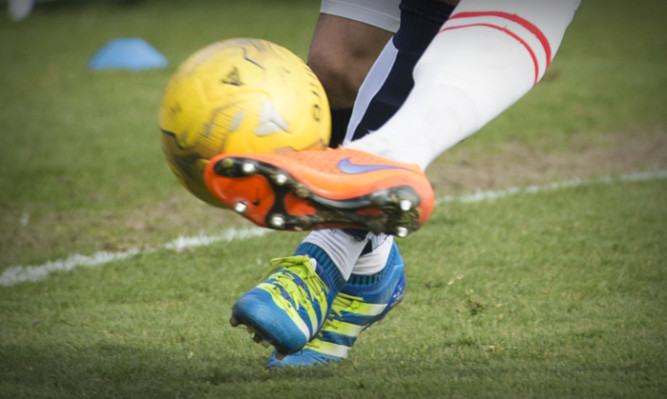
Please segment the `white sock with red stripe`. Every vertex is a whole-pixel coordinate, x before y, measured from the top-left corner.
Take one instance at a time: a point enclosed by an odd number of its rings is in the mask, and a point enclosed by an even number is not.
[[[362,150],[402,162],[419,164],[423,168],[430,164],[437,156],[477,131],[523,96],[541,79],[555,54],[581,0],[513,0],[508,1],[486,0],[463,0],[427,49],[413,71],[415,85],[405,103],[389,121],[377,131],[344,146]]]

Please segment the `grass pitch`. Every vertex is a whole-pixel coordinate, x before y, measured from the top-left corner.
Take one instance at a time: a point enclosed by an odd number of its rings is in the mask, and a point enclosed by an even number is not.
[[[180,235],[217,235],[231,227],[249,227],[238,216],[200,204],[174,181],[160,153],[156,113],[164,85],[177,65],[196,49],[223,38],[249,36],[270,39],[305,57],[318,9],[318,2],[224,1],[172,1],[96,2],[62,1],[40,3],[32,17],[19,23],[0,21],[0,127],[3,140],[0,161],[0,273],[19,265],[38,266],[76,254],[116,253],[136,249],[138,255],[95,267],[52,273],[43,280],[0,287],[0,398],[137,397],[250,398],[261,397],[421,397],[660,398],[667,394],[666,301],[667,183],[661,178],[639,181],[593,181],[572,187],[474,202],[442,201],[425,228],[399,243],[407,265],[408,290],[405,301],[382,322],[362,334],[348,361],[331,367],[267,372],[263,367],[270,352],[227,324],[232,303],[264,274],[268,258],[289,254],[303,235],[283,232],[177,251],[162,247]],[[427,170],[439,197],[578,178],[615,176],[639,170],[666,169],[667,37],[661,17],[667,10],[663,1],[627,2],[585,0],[545,80],[520,102],[472,138],[441,157]],[[114,37],[143,37],[169,58],[168,69],[139,72],[86,70],[88,58]]]

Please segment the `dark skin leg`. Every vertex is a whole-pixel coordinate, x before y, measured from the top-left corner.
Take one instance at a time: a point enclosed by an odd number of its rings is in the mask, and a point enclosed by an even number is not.
[[[320,14],[310,48],[308,63],[322,83],[328,95],[331,108],[349,108],[353,106],[360,85],[377,57],[393,33],[367,24],[328,14]]]
[[[328,95],[331,108],[349,108],[353,106],[360,85],[377,57],[394,33],[363,23],[332,15],[320,14],[312,40],[308,57],[308,63],[322,83]],[[454,5],[458,4],[459,0],[439,0],[446,3]]]

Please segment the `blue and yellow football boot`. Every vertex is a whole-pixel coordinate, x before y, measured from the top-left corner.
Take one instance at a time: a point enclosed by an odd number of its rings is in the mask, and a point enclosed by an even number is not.
[[[335,298],[327,317],[321,329],[313,339],[308,342],[302,350],[284,357],[277,356],[279,352],[274,351],[269,359],[267,368],[298,366],[309,366],[340,361],[346,358],[350,349],[362,331],[386,316],[389,311],[403,300],[405,288],[404,262],[395,243],[394,243],[387,262],[387,266],[380,275],[371,281],[372,277],[353,276],[347,284]]]
[[[231,321],[232,326],[245,325],[254,335],[255,341],[274,346],[278,356],[296,352],[303,348],[317,333],[324,322],[336,294],[333,284],[326,273],[322,271],[315,260],[304,255],[272,259],[268,277],[258,285],[248,291],[233,305]]]

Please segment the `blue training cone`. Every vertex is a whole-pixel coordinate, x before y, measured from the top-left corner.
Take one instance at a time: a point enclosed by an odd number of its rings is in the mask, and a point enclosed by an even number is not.
[[[166,58],[158,51],[145,41],[139,38],[118,38],[110,41],[92,57],[89,63],[89,67],[94,70],[111,69],[120,69],[139,70],[155,68],[162,68],[166,67],[168,63]]]

